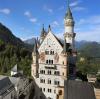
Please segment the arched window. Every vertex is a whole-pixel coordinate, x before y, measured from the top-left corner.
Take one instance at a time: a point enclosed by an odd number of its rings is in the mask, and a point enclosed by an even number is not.
[[[52,55],[52,51],[50,51],[50,55]]]
[[[43,74],[45,74],[45,70],[44,69]]]
[[[51,84],[51,80],[49,78],[48,80],[48,84]]]
[[[64,77],[64,73],[63,71],[63,75]]]
[[[47,49],[45,52],[46,55],[49,55],[49,51]]]
[[[50,55],[54,55],[54,51],[52,49],[50,52]]]
[[[51,71],[49,71],[50,76],[51,75]]]
[[[45,83],[45,79],[44,78],[40,78],[40,83]]]
[[[59,95],[62,95],[62,90],[59,90]]]
[[[56,93],[56,90],[54,90],[54,93]]]
[[[43,71],[42,69],[42,73],[43,75]]]
[[[64,66],[64,61],[62,62],[63,64]]]
[[[45,92],[45,88],[43,88],[44,93]]]
[[[48,60],[46,60],[46,64],[48,64]]]
[[[51,94],[51,90],[50,88],[50,92]]]
[[[55,71],[54,74],[59,76],[60,74],[60,72],[59,71]]]
[[[51,75],[51,70],[48,70],[48,74]]]
[[[52,90],[50,89],[48,89],[48,91],[50,94]]]
[[[53,54],[54,56],[54,52],[53,50]]]
[[[49,60],[49,65],[51,62],[51,60]]]
[[[54,82],[54,84],[59,86],[60,84],[59,80],[57,79],[55,79]]]
[[[43,83],[45,83],[45,79],[44,78]]]
[[[53,60],[51,60],[51,64],[53,64]]]
[[[42,88],[40,88],[40,91],[42,91]]]

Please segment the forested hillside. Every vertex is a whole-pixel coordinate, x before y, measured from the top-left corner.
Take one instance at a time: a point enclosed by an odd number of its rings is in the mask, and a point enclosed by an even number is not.
[[[88,73],[92,73],[96,74],[98,71],[99,69],[100,71],[100,44],[96,42],[90,42],[86,44],[79,49],[78,54],[78,59],[77,66],[79,70],[86,74]]]
[[[26,44],[19,39],[20,38],[15,37],[9,29],[0,23],[0,74],[2,74],[9,75],[10,73],[11,68],[16,64],[18,64],[19,68],[23,70],[25,75],[30,75],[31,63],[31,46],[27,44]]]

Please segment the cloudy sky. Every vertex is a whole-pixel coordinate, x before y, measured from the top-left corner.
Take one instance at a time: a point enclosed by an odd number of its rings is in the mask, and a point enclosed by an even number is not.
[[[15,35],[20,38],[24,40],[30,38],[37,36],[39,36],[40,32],[41,32],[42,24],[44,24],[47,31],[48,29],[48,25],[51,24],[52,29],[53,33],[57,35],[58,36],[63,38],[64,28],[64,19],[65,13],[67,9],[67,0],[0,0],[0,22],[7,26],[13,33]],[[79,40],[96,41],[100,42],[100,0],[70,0],[70,6],[72,10],[74,19],[76,24],[75,25],[75,32],[77,33],[76,40],[81,41]]]

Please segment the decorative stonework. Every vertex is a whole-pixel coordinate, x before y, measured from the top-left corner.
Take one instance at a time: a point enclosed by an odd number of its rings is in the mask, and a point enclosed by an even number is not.
[[[45,62],[45,52],[41,52],[40,54],[40,58],[42,62]]]
[[[71,38],[69,37],[74,38],[75,38],[76,34],[77,33],[65,33],[64,35],[65,39],[66,37]]]
[[[54,57],[55,63],[58,63],[59,59],[59,56],[56,52]]]
[[[74,21],[70,20],[69,20],[65,22],[65,26],[74,26]]]

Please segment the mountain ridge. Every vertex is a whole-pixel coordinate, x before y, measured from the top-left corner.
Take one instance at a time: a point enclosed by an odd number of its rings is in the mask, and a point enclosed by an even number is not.
[[[11,30],[1,23],[0,24],[0,40],[2,41],[6,44],[10,44],[16,46],[23,47],[29,50],[32,50],[32,46],[23,42],[22,40],[14,35]]]

